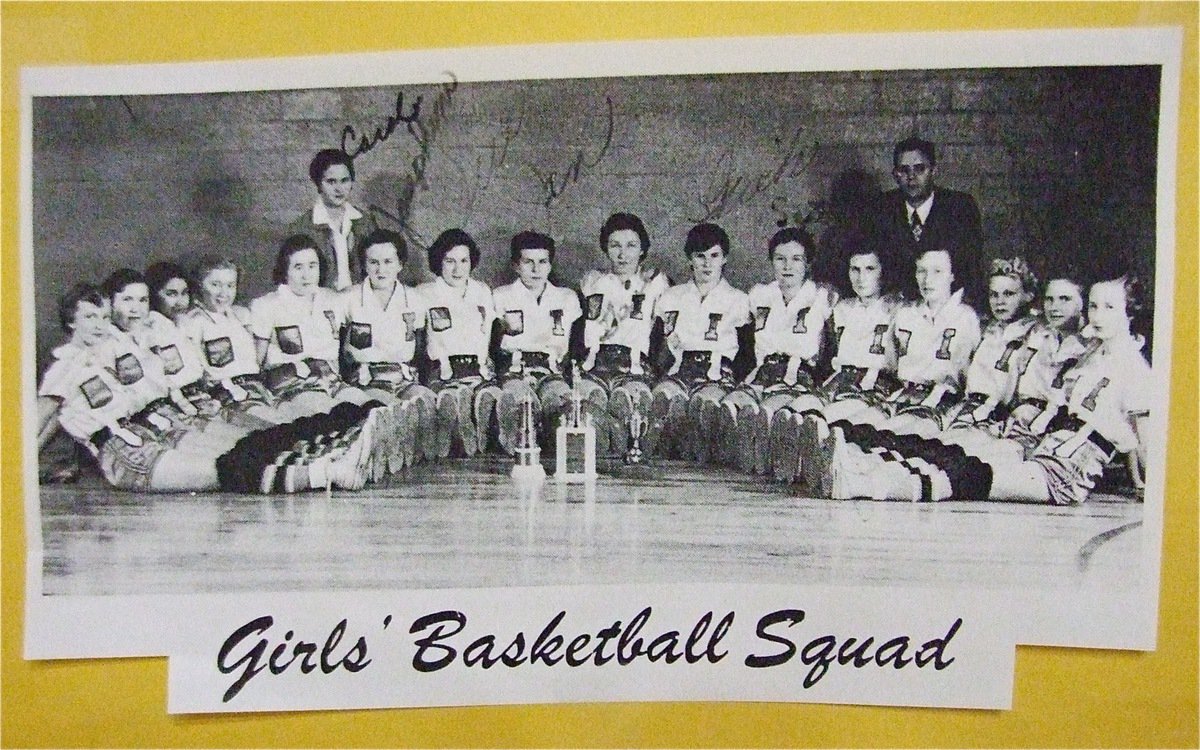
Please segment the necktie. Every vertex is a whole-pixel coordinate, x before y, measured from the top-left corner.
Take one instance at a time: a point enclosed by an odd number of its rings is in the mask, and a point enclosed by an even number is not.
[[[923,231],[923,226],[919,214],[915,211],[913,211],[911,219],[911,230],[914,241],[920,242]]]

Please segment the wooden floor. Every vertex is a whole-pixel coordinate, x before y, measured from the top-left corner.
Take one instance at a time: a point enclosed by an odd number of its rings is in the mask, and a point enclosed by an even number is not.
[[[518,485],[508,476],[509,463],[491,458],[418,467],[361,492],[264,497],[214,494],[154,495],[112,492],[88,476],[75,485],[40,487],[44,549],[43,589],[46,594],[183,594],[207,592],[426,588],[621,583],[738,582],[874,585],[966,585],[978,588],[1045,587],[1128,589],[1139,586],[1142,505],[1124,497],[1099,495],[1078,508],[988,503],[917,504],[818,500],[796,496],[762,479],[675,462],[651,468],[610,467],[592,486],[560,485],[550,478],[539,488]]]

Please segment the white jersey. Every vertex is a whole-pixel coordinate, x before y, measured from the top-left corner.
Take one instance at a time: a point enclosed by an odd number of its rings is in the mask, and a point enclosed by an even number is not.
[[[668,349],[675,361],[668,375],[675,375],[680,369],[685,351],[701,351],[710,353],[709,380],[721,379],[721,359],[734,359],[738,349],[737,329],[750,321],[749,297],[746,293],[733,287],[723,277],[707,295],[701,295],[694,281],[671,287],[659,297],[654,313],[656,318],[662,320]]]
[[[334,371],[338,370],[340,330],[345,318],[344,300],[334,291],[318,287],[312,297],[300,297],[293,293],[287,285],[281,285],[275,290],[253,300],[250,306],[251,328],[256,338],[267,342],[266,367],[312,359],[325,360]]]
[[[136,337],[143,341],[162,361],[164,372],[171,387],[180,388],[200,380],[204,374],[204,366],[195,348],[183,330],[173,321],[156,311],[152,311],[148,317],[146,331],[137,333]]]
[[[536,294],[519,281],[499,287],[492,292],[497,316],[501,319],[505,333],[499,347],[506,352],[540,352],[548,355],[550,368],[557,371],[567,352],[571,327],[582,315],[578,298],[572,290],[547,283],[540,294]]]
[[[468,279],[465,289],[455,289],[440,277],[417,288],[426,311],[426,324],[429,358],[438,364],[442,380],[451,380],[452,374],[449,357],[467,355],[476,357],[485,377],[488,377],[488,350],[492,325],[495,318],[495,311],[492,292],[488,286],[474,279]]]
[[[355,361],[409,364],[415,355],[417,332],[425,327],[426,310],[420,294],[414,289],[397,282],[386,302],[381,304],[368,281],[353,286],[344,293],[348,328],[346,338],[347,347],[370,352],[368,357]]]
[[[966,393],[971,394],[981,394],[1001,404],[1008,403],[1015,393],[1018,376],[1025,364],[1024,358],[1030,354],[1025,346],[1027,335],[1038,320],[1032,315],[1006,323],[993,320],[987,324],[981,334],[980,341],[972,357],[966,373]]]
[[[580,287],[585,300],[586,316],[584,327],[584,341],[589,357],[583,368],[591,369],[597,350],[604,344],[628,347],[631,355],[631,373],[643,374],[643,361],[649,350],[649,342],[657,300],[671,286],[665,274],[656,273],[649,279],[638,273],[626,280],[610,272],[589,271],[581,280]]]
[[[141,407],[131,395],[128,389],[118,381],[112,369],[111,353],[102,346],[88,347],[67,343],[53,350],[53,360],[43,377],[38,393],[38,397],[50,397],[59,402],[58,420],[65,431],[82,442],[104,427],[114,425],[121,419],[137,412]]]
[[[110,365],[118,382],[125,386],[136,410],[140,410],[151,402],[168,396],[172,386],[164,368],[164,361],[151,350],[147,341],[136,338],[128,332],[122,331],[113,325],[111,334],[100,347],[110,359]]]
[[[1064,368],[1068,368],[1082,356],[1088,344],[1077,334],[1061,337],[1060,333],[1040,322],[1026,335],[1023,366],[1017,382],[1017,401],[1050,402],[1056,391],[1061,392],[1063,385],[1061,378]]]
[[[890,338],[894,351],[897,376],[904,381],[918,383],[941,383],[959,390],[962,377],[980,340],[979,318],[972,308],[961,302],[962,290],[956,292],[937,310],[932,310],[923,302],[914,302],[900,306],[894,315]]]
[[[880,370],[887,366],[887,344],[893,316],[898,303],[893,297],[887,296],[864,301],[856,297],[839,300],[832,310],[832,321],[835,351],[832,361],[833,368],[851,367]]]
[[[201,358],[206,373],[215,380],[223,380],[259,372],[254,336],[250,329],[250,315],[247,307],[233,306],[223,313],[217,313],[201,306],[190,309],[182,319],[180,326]]]
[[[747,378],[751,382],[767,356],[781,354],[789,357],[784,382],[790,385],[796,384],[799,367],[803,363],[810,367],[814,365],[820,353],[826,325],[837,299],[836,293],[830,289],[819,285],[807,279],[799,288],[790,302],[785,302],[782,291],[777,281],[753,286],[748,295],[750,308],[755,324],[754,346],[756,358],[756,371]]]
[[[1149,414],[1151,369],[1141,352],[1140,342],[1129,337],[1118,341],[1096,342],[1066,374],[1067,408],[1070,414],[1083,420],[1087,426],[1111,442],[1119,452],[1129,452],[1137,447],[1137,435],[1132,426],[1132,420]]]

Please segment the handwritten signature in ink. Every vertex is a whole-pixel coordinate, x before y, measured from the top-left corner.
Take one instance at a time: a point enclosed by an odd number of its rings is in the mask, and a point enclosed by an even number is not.
[[[614,107],[610,97],[606,97],[606,128],[601,145],[593,157],[589,158],[583,149],[578,150],[568,166],[560,173],[533,169],[533,174],[539,185],[543,205],[548,208],[572,185],[576,184],[591,170],[597,167],[604,159],[611,145],[614,132]]]
[[[449,81],[443,84],[432,104],[427,117],[416,117],[405,126],[417,143],[418,151],[409,164],[409,173],[402,178],[395,213],[373,204],[369,207],[372,212],[381,215],[394,222],[413,240],[424,244],[419,237],[415,236],[408,224],[408,219],[417,189],[427,187],[426,173],[434,142],[446,119],[455,93],[458,87],[458,82],[451,72]],[[388,135],[396,129],[392,123]],[[421,103],[419,96],[414,105]],[[390,115],[387,122],[393,123]]]
[[[719,159],[718,174],[698,198],[703,214],[693,221],[712,221],[740,206],[757,198],[773,188],[785,179],[799,176],[814,159],[818,144],[814,142],[810,145],[803,143],[803,128],[798,128],[787,142],[773,168],[757,172],[739,172],[733,168],[734,155],[732,150],[725,151]]]

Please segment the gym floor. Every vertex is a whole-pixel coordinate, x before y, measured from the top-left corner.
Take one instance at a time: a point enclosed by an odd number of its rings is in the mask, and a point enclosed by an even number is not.
[[[77,484],[40,486],[44,551],[43,592],[49,595],[182,594],[251,591],[309,591],[632,583],[719,582],[798,583],[821,585],[945,585],[996,588],[1134,589],[1141,584],[1142,504],[1127,495],[1095,493],[1087,504],[1075,507],[977,502],[919,504],[811,499],[763,479],[682,462],[657,462],[652,466],[603,465],[595,483],[566,485],[548,477],[539,487],[510,478],[511,461],[487,457],[420,465],[361,491],[268,496],[217,494],[143,494],[112,491],[95,475],[85,474]]]

